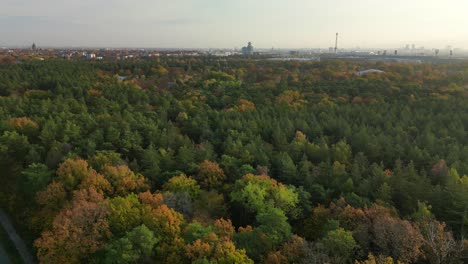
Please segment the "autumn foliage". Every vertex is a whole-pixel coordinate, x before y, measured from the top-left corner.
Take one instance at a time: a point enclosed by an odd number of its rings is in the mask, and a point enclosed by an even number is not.
[[[265,54],[250,57],[182,56],[153,56],[87,62],[77,53],[69,60],[30,61],[30,56],[20,57],[13,52],[0,61],[0,202],[40,263],[282,263],[384,264],[399,263],[461,264],[467,260],[468,214],[468,126],[468,65],[464,60],[447,62],[424,56],[418,63],[381,60],[325,59],[318,61],[280,61],[265,59]],[[356,72],[367,69],[381,69],[383,73],[358,76]],[[133,51],[122,51],[122,56]]]

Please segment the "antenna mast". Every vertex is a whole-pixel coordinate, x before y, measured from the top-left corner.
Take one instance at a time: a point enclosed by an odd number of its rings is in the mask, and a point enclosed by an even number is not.
[[[336,38],[334,51],[336,55],[337,54],[338,46],[338,35],[340,34],[336,33]]]

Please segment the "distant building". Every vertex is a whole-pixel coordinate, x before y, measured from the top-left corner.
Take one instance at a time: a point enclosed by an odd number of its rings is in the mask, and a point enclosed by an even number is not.
[[[86,53],[86,59],[91,60],[96,59],[96,54],[92,53],[88,53],[87,55]]]
[[[68,60],[72,58],[73,54],[74,53],[64,53],[63,55],[62,53],[62,57],[65,59],[69,59]]]
[[[253,47],[251,42],[248,42],[248,46],[246,47],[242,47],[242,54],[245,55],[252,55],[253,53],[254,48]]]
[[[300,52],[295,50],[291,50],[290,52],[289,50],[289,54],[292,56],[299,56],[300,54]]]
[[[363,76],[371,73],[383,73],[385,72],[380,70],[374,69],[367,69],[369,70],[365,70],[357,72],[358,77],[359,76]]]
[[[209,54],[215,56],[220,57],[225,57],[233,55],[233,53],[229,51],[213,51],[215,52],[212,52]]]
[[[32,48],[31,48],[33,53],[35,53],[37,51],[37,47],[35,43],[32,44]]]

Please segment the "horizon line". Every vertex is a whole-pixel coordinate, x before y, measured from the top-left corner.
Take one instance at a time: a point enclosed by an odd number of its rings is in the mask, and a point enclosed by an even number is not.
[[[74,45],[46,45],[42,46],[32,41],[31,45],[16,45],[18,44],[9,45],[1,44],[0,47],[2,49],[30,49],[33,44],[36,44],[37,48],[42,49],[129,49],[134,50],[138,49],[151,50],[233,50],[233,51],[242,49],[237,47],[232,48],[224,47],[155,47],[133,46],[105,46],[97,45],[99,46],[85,45],[76,46]],[[288,47],[273,47],[269,48],[259,47],[255,47],[256,50],[291,50],[289,51],[298,50],[327,50],[334,47],[331,46],[326,48],[322,47],[300,47],[296,48]],[[338,50],[385,50],[389,51],[398,50],[407,50],[404,46],[400,47],[358,47],[350,47],[338,48]],[[447,47],[441,48],[437,48],[433,47],[429,48],[423,47],[419,47],[413,50],[433,50],[437,49],[442,50],[449,50]],[[468,49],[464,48],[460,48],[454,47],[450,49],[453,50],[459,50],[464,51]],[[407,51],[411,51],[414,49],[410,49]]]

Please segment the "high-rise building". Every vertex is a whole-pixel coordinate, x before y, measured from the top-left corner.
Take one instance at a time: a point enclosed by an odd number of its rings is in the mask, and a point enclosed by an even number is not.
[[[253,54],[253,50],[254,50],[253,46],[251,42],[248,42],[248,43],[247,47],[243,47],[242,50],[243,55],[251,55]]]
[[[32,46],[32,50],[34,53],[37,49],[37,47],[35,43],[33,43]]]

